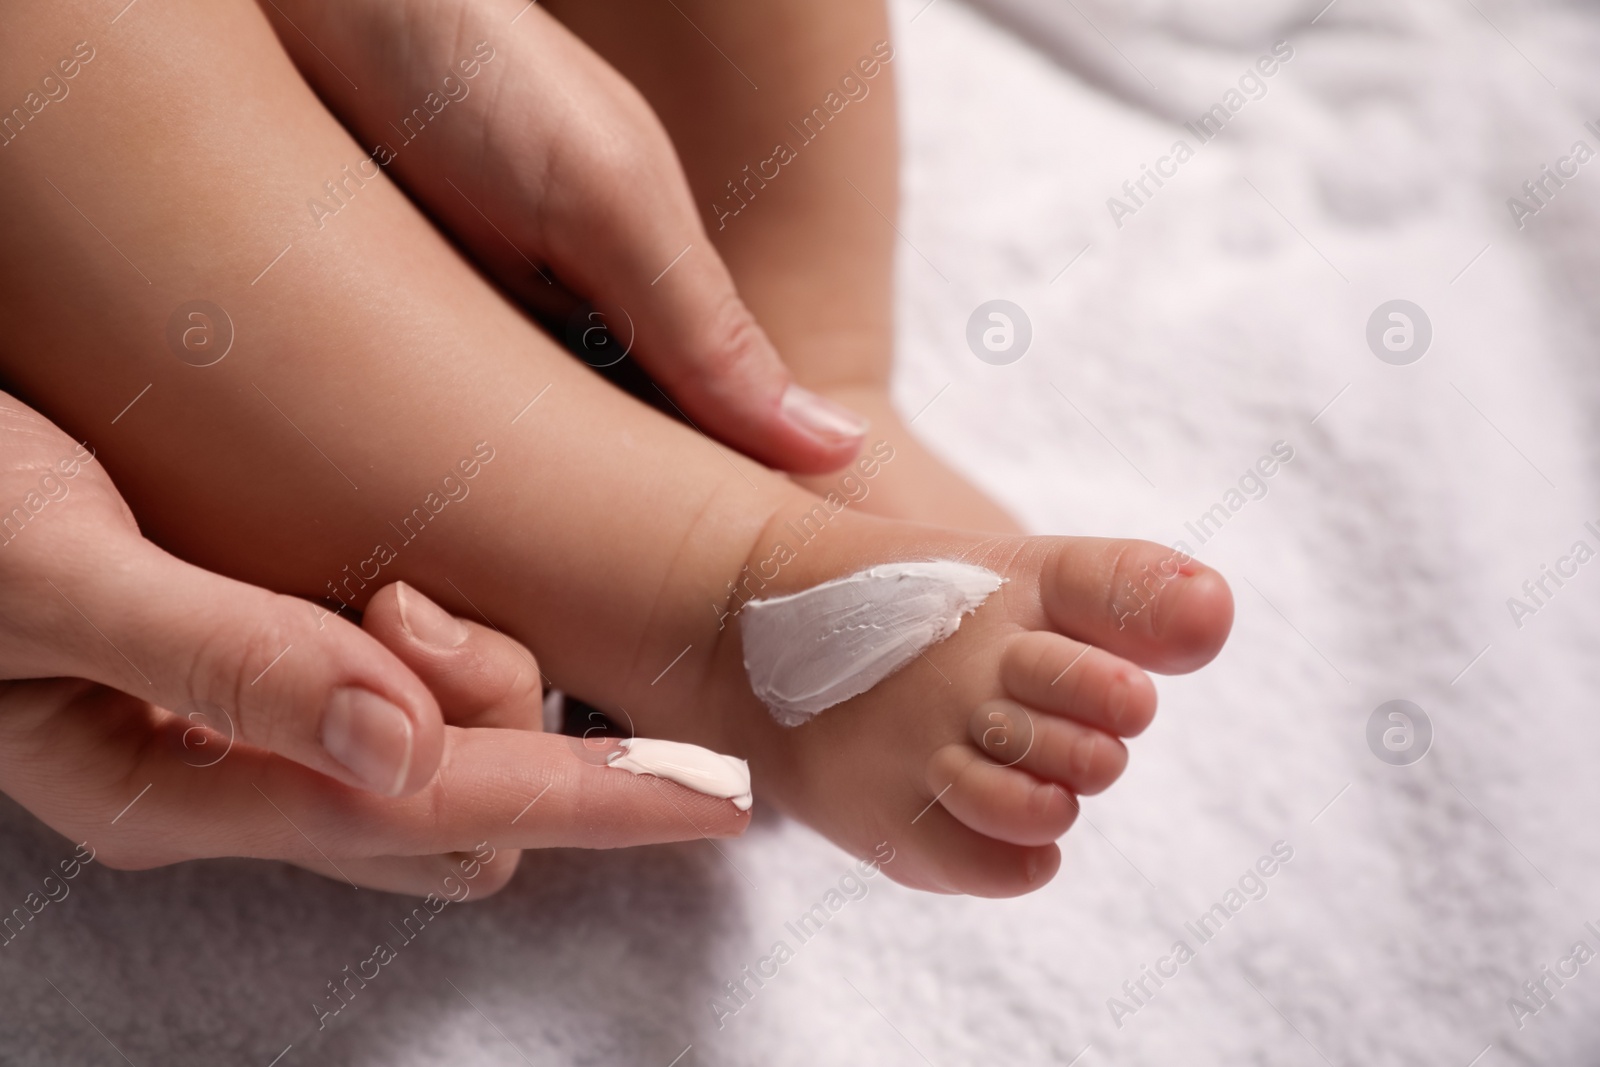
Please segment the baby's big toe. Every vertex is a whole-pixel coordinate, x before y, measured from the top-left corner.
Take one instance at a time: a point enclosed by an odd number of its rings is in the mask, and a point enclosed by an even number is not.
[[[1165,644],[1169,657],[1167,662],[1151,667],[1164,673],[1185,673],[1196,670],[1208,663],[1219,653],[1231,631],[1234,607],[1230,586],[1218,571],[1192,560],[1186,565],[1183,577],[1162,604],[1155,617],[1156,637]]]
[[[1182,673],[1198,669],[1217,655],[1231,630],[1234,603],[1228,585],[1218,572],[1173,549],[1143,541],[1084,538],[1059,538],[1041,577],[1041,596],[1049,620],[1062,633],[1120,655],[1146,668],[1164,673]]]

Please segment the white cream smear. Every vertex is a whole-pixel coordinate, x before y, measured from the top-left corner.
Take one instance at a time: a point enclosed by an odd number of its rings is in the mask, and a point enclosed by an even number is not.
[[[796,727],[824,709],[865,692],[919,656],[927,648],[955,634],[963,616],[976,610],[1006,579],[982,567],[950,561],[885,564],[787,596],[747,602],[740,613],[744,663],[753,690],[780,724]]]
[[[701,793],[731,800],[740,811],[747,810],[752,806],[751,780],[747,762],[697,745],[656,739],[630,738],[619,742],[620,747],[606,765],[638,774],[647,774],[667,779]]]

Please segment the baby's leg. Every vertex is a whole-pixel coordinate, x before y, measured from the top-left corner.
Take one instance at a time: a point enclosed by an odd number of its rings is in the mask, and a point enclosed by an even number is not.
[[[1150,682],[1127,659],[1158,670],[1192,669],[1216,652],[1232,616],[1226,588],[1214,573],[1145,543],[977,538],[856,515],[838,500],[825,503],[613,390],[555,347],[469,269],[308,93],[255,8],[242,0],[171,0],[130,9],[76,74],[70,98],[50,105],[4,151],[0,193],[9,238],[0,248],[0,368],[37,406],[94,447],[154,538],[201,565],[284,591],[360,604],[380,584],[403,578],[461,614],[480,613],[531,645],[553,681],[650,734],[695,741],[751,758],[757,790],[861,856],[889,842],[894,878],[931,888],[1005,895],[1040,885],[1059,859],[1051,840],[1072,821],[1075,794],[1104,788],[1126,758],[1116,737],[1140,730],[1154,708]],[[962,558],[1004,574],[1010,582],[948,639],[878,686],[793,731],[776,726],[749,689],[734,611],[747,596],[795,592],[880,562]],[[0,69],[18,70],[18,58],[64,51],[104,14],[84,4],[29,8],[0,42]]]
[[[793,487],[611,388],[553,344],[477,276],[321,106],[289,62],[258,9],[246,0],[183,0],[132,7],[113,27],[83,3],[23,6],[23,26],[0,39],[0,70],[26,69],[34,54],[67,55],[83,34],[93,46],[62,101],[50,104],[1,150],[0,195],[6,238],[0,245],[0,369],[11,385],[97,452],[152,538],[193,562],[279,590],[359,607],[378,586],[406,576],[462,614],[511,624],[536,647],[551,679],[576,693],[611,693],[609,684],[698,639],[708,590],[719,590],[746,559],[757,533]],[[656,606],[688,602],[699,608],[692,620]]]
[[[861,508],[887,516],[999,532],[1017,532],[1016,522],[985,495],[934,457],[908,430],[888,399],[893,350],[892,281],[899,179],[894,62],[884,5],[876,0],[789,0],[755,5],[684,1],[675,5],[635,0],[555,0],[545,5],[629,78],[646,96],[672,135],[710,233],[746,300],[801,383],[845,403],[873,420],[872,439],[889,439],[896,455]],[[823,475],[800,481],[823,493],[838,480]]]

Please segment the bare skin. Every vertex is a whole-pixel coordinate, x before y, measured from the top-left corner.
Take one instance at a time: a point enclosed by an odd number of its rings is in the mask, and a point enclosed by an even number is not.
[[[306,199],[364,153],[310,94],[253,6],[191,0],[135,9],[79,79],[72,98],[11,147],[0,181],[9,237],[0,253],[0,363],[24,396],[77,437],[91,441],[152,540],[199,565],[285,593],[338,597],[358,609],[380,584],[401,578],[455,613],[489,620],[529,646],[552,682],[631,721],[640,734],[693,741],[750,758],[757,792],[860,856],[888,840],[897,851],[890,875],[922,889],[1004,896],[1041,886],[1060,862],[1053,840],[1071,824],[1078,795],[1103,789],[1123,768],[1123,743],[1154,714],[1154,689],[1142,670],[1191,671],[1214,656],[1231,626],[1232,598],[1218,574],[1148,542],[982,537],[860,515],[820,499],[610,388],[552,344],[476,274],[386,178],[372,179],[321,229],[307,216]],[[873,690],[792,731],[777,726],[749,691],[731,612],[745,595],[792,592],[882,561],[957,558],[994,568],[1010,580],[951,638]],[[237,334],[232,351],[216,365],[196,368],[175,357],[164,336],[175,307],[201,294],[226,308]],[[71,46],[73,12],[30,12],[0,49],[25,55]],[[583,47],[555,22],[534,23],[547,47]],[[756,591],[747,575],[771,575],[775,544],[787,539],[793,555]],[[176,96],[227,102],[219,111],[166,108]],[[787,531],[809,514],[818,533],[803,541]]]
[[[550,302],[549,283],[530,266],[545,250],[556,274],[595,299],[614,296],[639,332],[638,353],[675,397],[706,374],[678,375],[657,356],[668,295],[709,286],[724,270],[705,250],[714,244],[743,299],[799,383],[870,420],[874,439],[890,441],[898,457],[859,506],[867,513],[993,532],[1021,532],[1013,517],[932,454],[904,423],[889,398],[893,343],[892,278],[899,177],[893,54],[883,5],[846,1],[749,5],[612,2],[554,3],[523,13],[474,0],[343,0],[338,4],[282,0],[263,7],[306,79],[364,143],[402,144],[396,121],[431,92],[473,41],[489,40],[500,58],[494,93],[470,91],[399,151],[389,173],[467,244],[501,284],[538,307]],[[604,162],[580,144],[552,153],[540,130],[562,125],[559,97],[575,95],[575,85],[614,96],[625,114],[654,109],[672,143],[629,120],[626,137],[638,167],[618,159],[628,189],[611,198],[632,211],[611,212],[631,233],[648,232],[657,257],[646,266],[612,255],[591,269],[570,243],[594,259],[614,242],[588,219],[569,238],[549,208],[553,171],[579,165],[589,169],[582,190],[606,185]],[[592,75],[565,50],[544,47],[545,8],[621,72]],[[837,117],[797,127],[832,91]],[[759,92],[715,47],[731,50],[761,83]],[[648,281],[686,245],[691,252],[654,287]],[[797,477],[807,488],[825,493],[833,479],[818,473]],[[795,158],[781,165],[772,161],[776,141],[792,147]],[[697,425],[718,436],[702,412],[685,403]],[[688,180],[672,180],[675,148]]]
[[[480,623],[452,618],[399,582],[373,594],[359,629],[304,600],[274,595],[180,562],[141,537],[131,514],[89,451],[7,395],[0,394],[0,500],[12,502],[0,523],[0,789],[109,867],[139,869],[205,857],[243,855],[291,862],[353,884],[416,894],[487,895],[510,880],[523,847],[610,847],[738,833],[750,820],[728,803],[662,781],[607,770],[605,742],[542,734],[538,667],[528,652]],[[344,766],[317,741],[330,690],[354,683],[387,698],[415,723],[401,760],[366,738],[354,766]]]
[[[882,516],[999,533],[1021,533],[1015,518],[931,453],[907,427],[889,397],[894,342],[892,296],[899,190],[899,162],[894,60],[877,63],[891,37],[884,3],[843,0],[742,4],[689,0],[674,6],[635,0],[556,0],[549,9],[637,86],[661,118],[680,156],[708,230],[742,294],[800,382],[871,419],[874,439],[889,439],[898,457],[860,509]],[[839,112],[825,125],[796,127],[831,94]],[[779,142],[792,147],[797,158],[778,167],[761,168]],[[826,492],[832,483],[823,475],[798,479],[813,491]]]

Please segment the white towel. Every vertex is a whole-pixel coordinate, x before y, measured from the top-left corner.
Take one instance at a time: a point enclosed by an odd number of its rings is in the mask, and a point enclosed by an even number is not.
[[[1592,715],[1600,565],[1588,566],[1517,621],[1506,603],[1600,519],[1595,300],[1600,160],[1585,166],[1518,229],[1505,201],[1565,154],[1600,110],[1597,15],[1580,5],[1345,0],[1299,3],[986,0],[987,16],[951,0],[896,0],[896,70],[904,82],[908,157],[900,277],[901,405],[913,412],[950,386],[915,424],[940,452],[995,489],[1038,530],[1182,539],[1234,581],[1239,617],[1229,649],[1201,676],[1160,682],[1164,707],[1117,787],[1086,803],[1055,884],[1023,900],[996,902],[921,896],[874,878],[731,1016],[710,1004],[851,871],[847,858],[800,827],[763,815],[745,840],[614,853],[531,856],[509,891],[480,907],[447,909],[320,1032],[313,1004],[408,912],[409,902],[261,863],[209,863],[134,875],[91,867],[1,955],[0,1060],[23,1063],[114,1062],[154,1063],[411,1064],[1234,1064],[1589,1064],[1600,1036],[1600,962],[1582,968],[1543,1005],[1521,989],[1594,937],[1599,730]],[[1281,39],[1294,50],[1264,90],[1116,226],[1108,205]],[[18,902],[71,846],[8,806],[2,835],[4,907]],[[968,312],[991,298],[1016,302],[1033,324],[1029,353],[1006,367],[978,361],[964,342]],[[1414,701],[1432,721],[1432,751],[1411,767],[1381,763],[1365,741],[1372,711],[1397,697]],[[1429,351],[1407,367],[1379,361],[1365,340],[1369,316],[1395,298],[1420,306],[1433,326]],[[1279,440],[1295,455],[1235,510],[1228,493]],[[1227,895],[1279,840],[1294,851],[1255,900]],[[1208,941],[1186,927],[1220,903],[1229,918]],[[1210,514],[1204,546],[1184,526]]]

